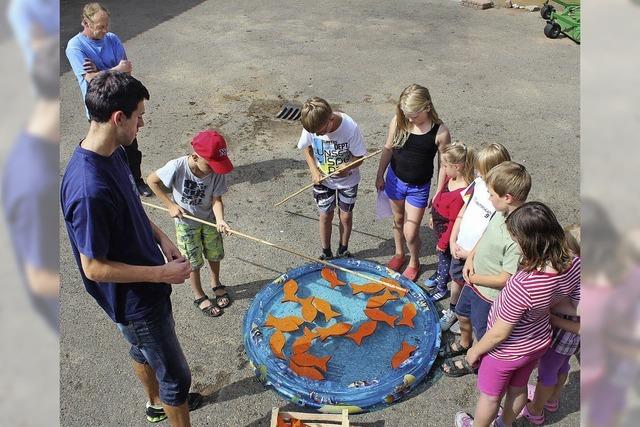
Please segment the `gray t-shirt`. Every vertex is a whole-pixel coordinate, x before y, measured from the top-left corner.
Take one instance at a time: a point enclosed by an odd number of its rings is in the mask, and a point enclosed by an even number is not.
[[[188,156],[184,156],[170,161],[164,166],[156,171],[156,174],[165,186],[172,190],[174,202],[183,208],[191,215],[197,218],[215,223],[215,217],[212,208],[214,198],[222,195],[228,191],[225,175],[217,174],[213,172],[209,175],[202,178],[195,176],[191,171],[188,164]],[[176,218],[176,222],[196,226],[201,224],[188,219],[180,219]]]

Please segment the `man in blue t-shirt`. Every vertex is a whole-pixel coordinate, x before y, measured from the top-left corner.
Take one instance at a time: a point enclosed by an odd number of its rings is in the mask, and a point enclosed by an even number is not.
[[[87,89],[86,104],[91,119],[89,131],[71,157],[61,182],[61,206],[71,246],[86,289],[116,324],[131,346],[130,352],[136,374],[143,384],[149,398],[146,414],[149,421],[156,422],[168,417],[174,426],[190,425],[188,410],[197,407],[203,398],[197,393],[189,393],[191,374],[176,335],[170,299],[171,288],[170,283],[179,284],[189,277],[191,266],[165,234],[149,220],[143,208],[132,176],[128,168],[123,147],[132,143],[139,128],[143,126],[144,100],[150,96],[143,84],[128,74],[115,71],[97,73]]]
[[[109,27],[109,13],[107,9],[98,3],[89,3],[84,6],[82,14],[82,22],[83,30],[75,36],[69,40],[65,52],[71,66],[79,84],[83,100],[85,99],[88,85],[92,78],[96,76],[99,71],[108,70],[122,71],[131,75],[132,69],[132,63],[128,59],[123,45],[118,36],[108,31]],[[139,194],[143,196],[151,196],[152,192],[144,182],[141,175],[141,166],[142,154],[139,149],[137,139],[134,139],[133,143],[125,147],[129,166],[134,177]],[[85,105],[85,110],[89,116]]]

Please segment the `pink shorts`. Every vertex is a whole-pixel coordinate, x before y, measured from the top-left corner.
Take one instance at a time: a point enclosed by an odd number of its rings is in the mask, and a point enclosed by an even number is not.
[[[502,396],[508,387],[526,387],[530,376],[533,370],[537,365],[539,360],[547,349],[545,348],[529,355],[527,355],[515,360],[506,360],[498,359],[488,354],[484,355],[481,362],[478,374],[477,387],[479,391],[489,396],[498,397]]]

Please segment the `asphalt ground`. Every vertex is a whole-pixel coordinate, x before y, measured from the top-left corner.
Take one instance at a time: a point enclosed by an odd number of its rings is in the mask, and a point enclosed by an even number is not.
[[[301,130],[299,124],[274,119],[284,101],[302,101],[317,94],[353,117],[361,125],[369,151],[382,147],[399,92],[410,83],[420,83],[430,88],[436,110],[450,129],[454,140],[477,146],[493,141],[505,144],[514,159],[529,168],[534,182],[530,198],[550,204],[563,224],[579,222],[579,46],[568,39],[549,40],[543,34],[544,21],[537,14],[507,9],[476,11],[452,1],[354,2],[199,1],[146,2],[106,2],[111,11],[111,30],[122,37],[137,76],[150,90],[151,98],[146,107],[146,125],[139,134],[145,176],[171,159],[189,153],[189,139],[202,128],[217,128],[226,136],[236,170],[229,176],[230,190],[224,197],[227,221],[238,230],[313,256],[319,253],[317,213],[310,194],[303,194],[277,209],[272,204],[309,182],[307,167],[295,146]],[[220,319],[207,319],[194,309],[188,285],[174,285],[172,297],[177,332],[193,373],[193,389],[208,395],[205,406],[192,414],[193,425],[267,426],[272,406],[294,407],[255,380],[243,353],[241,327],[245,311],[262,286],[289,269],[303,264],[302,259],[232,236],[225,240],[226,257],[222,264],[222,278],[236,300]],[[84,290],[61,223],[61,256],[62,292],[60,360],[61,425],[144,425],[144,392],[131,371],[127,345],[111,321]],[[379,412],[352,416],[352,420],[370,426],[449,426],[457,410],[473,411],[476,397],[474,376],[451,380],[434,369],[425,383],[406,400]],[[356,257],[384,263],[394,252],[390,222],[374,220],[376,160],[364,163],[350,248]],[[73,149],[88,130],[78,86],[63,56],[61,82],[61,174]],[[574,426],[579,424],[579,373],[574,362],[560,412],[547,417],[549,425]],[[80,29],[79,16],[83,1],[62,1],[61,46]],[[421,280],[434,270],[436,241],[425,225],[420,231],[424,244]],[[149,216],[172,237],[173,223],[162,211],[148,211]]]

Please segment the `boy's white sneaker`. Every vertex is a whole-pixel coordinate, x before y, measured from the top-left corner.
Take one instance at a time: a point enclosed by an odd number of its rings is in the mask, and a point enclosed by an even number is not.
[[[455,334],[459,335],[461,334],[460,327],[460,323],[458,322],[456,322],[450,326],[449,331]]]
[[[440,328],[442,332],[449,330],[452,325],[457,322],[457,317],[454,311],[448,309],[443,311],[443,315],[440,319],[439,322]]]

